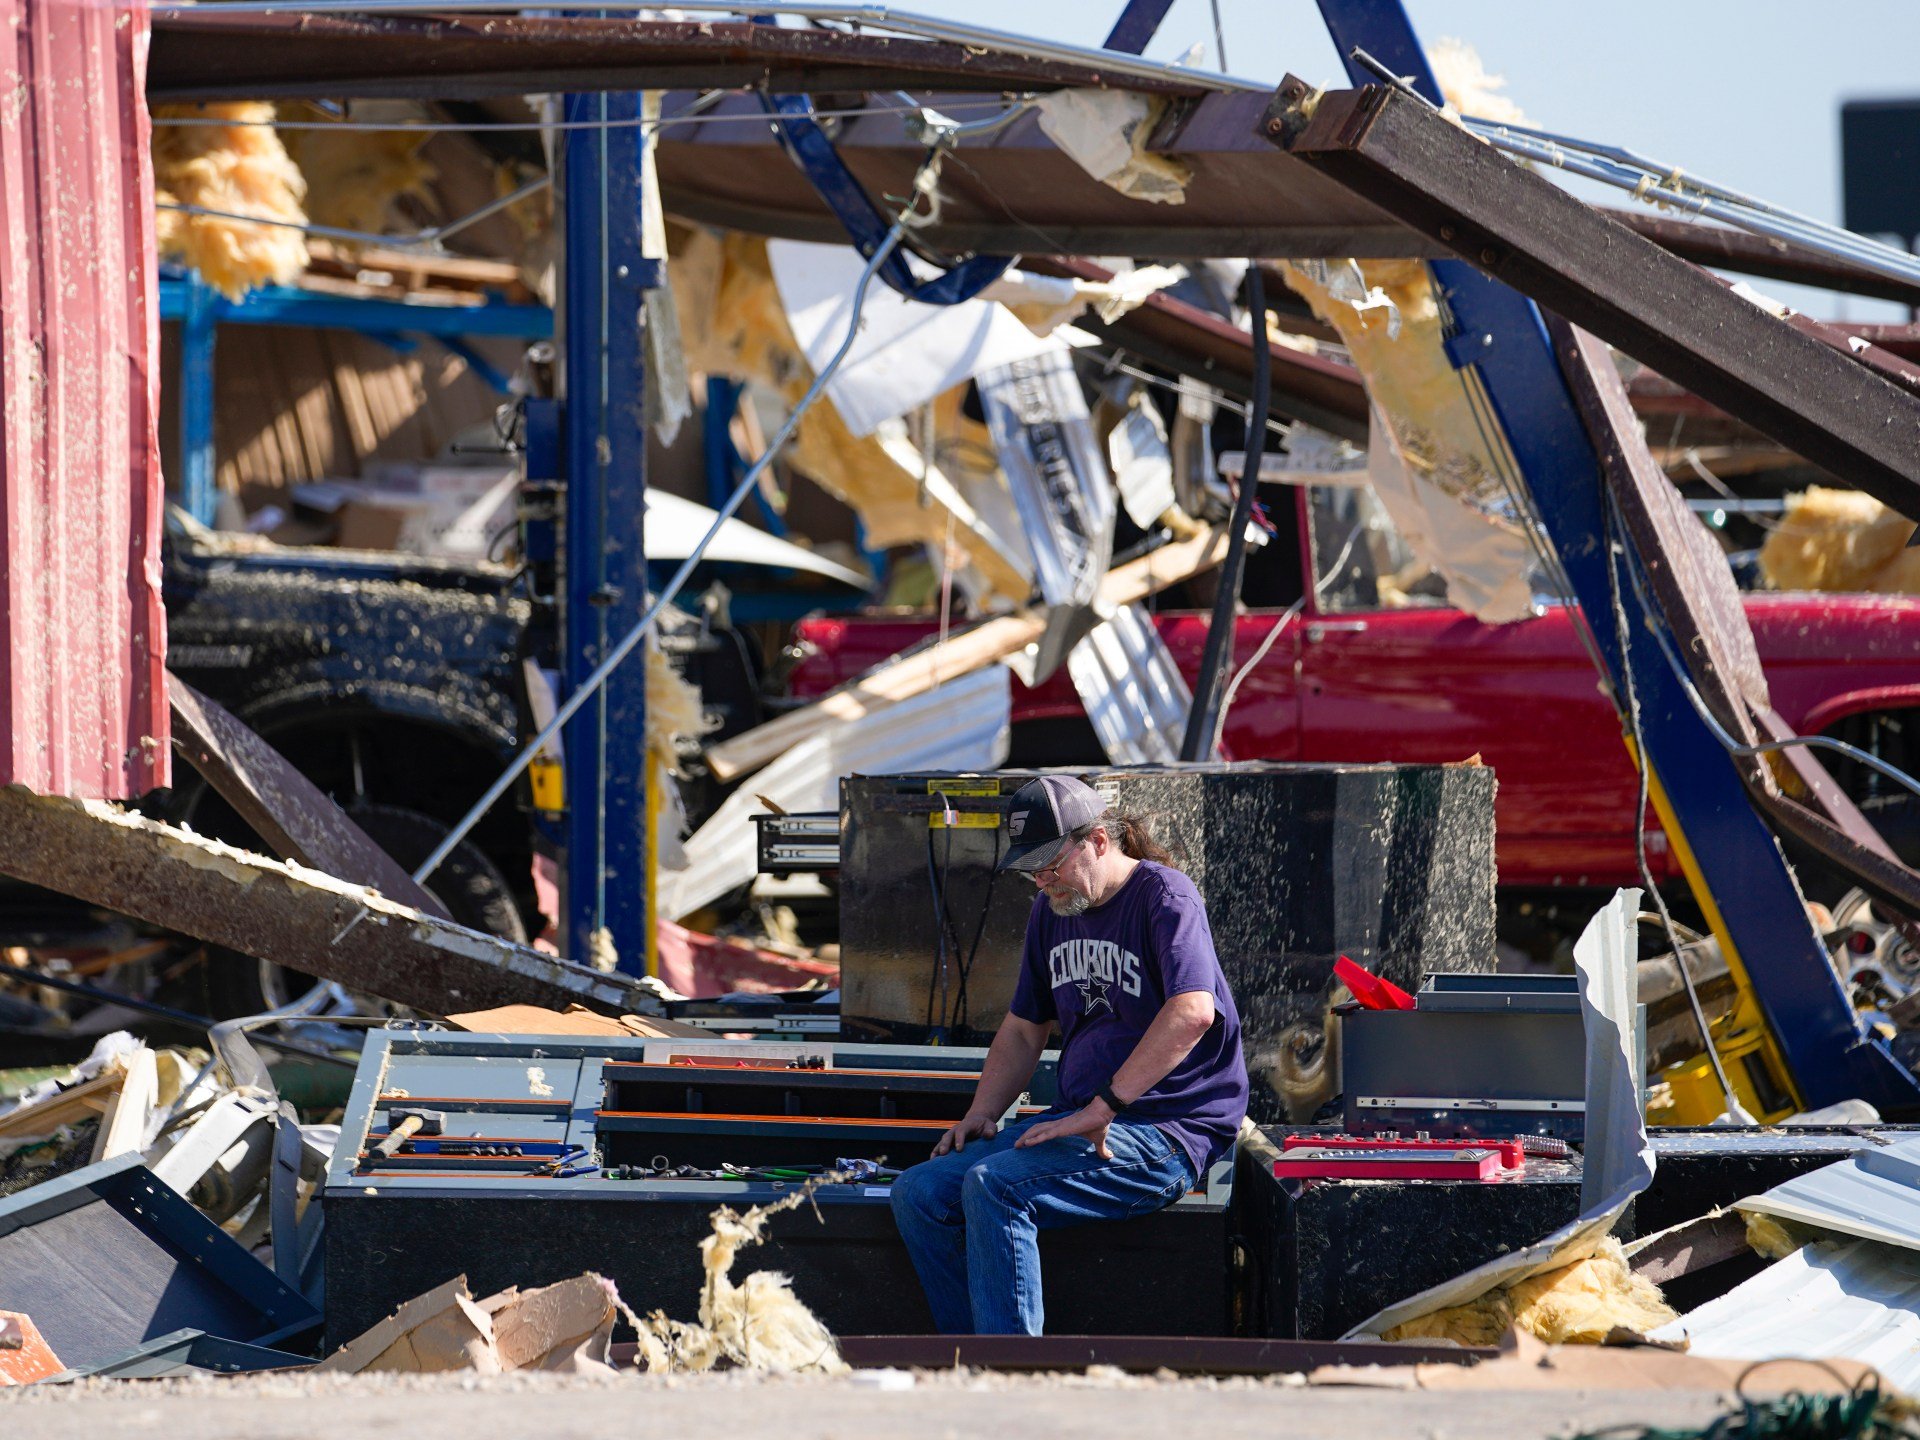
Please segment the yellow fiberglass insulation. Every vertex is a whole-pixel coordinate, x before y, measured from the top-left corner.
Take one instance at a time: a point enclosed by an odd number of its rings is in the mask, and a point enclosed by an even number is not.
[[[671,226],[669,275],[679,317],[688,372],[729,376],[765,385],[791,406],[801,398],[815,377],[786,319],[762,238]],[[1031,587],[1028,578],[988,545],[977,543],[964,523],[949,527],[949,510],[923,491],[917,476],[890,456],[878,435],[853,436],[830,400],[822,397],[803,418],[788,449],[788,463],[860,514],[869,544],[876,548],[923,543],[940,550],[950,532],[992,590],[1013,600],[1024,600]],[[957,409],[936,404],[943,425],[957,424]]]
[[[1500,123],[1522,125],[1528,123],[1522,109],[1503,92],[1507,82],[1503,76],[1489,74],[1481,57],[1471,44],[1456,37],[1440,37],[1429,49],[1429,57],[1447,107],[1456,114]]]
[[[1801,1248],[1807,1241],[1807,1237],[1797,1232],[1798,1228],[1776,1217],[1752,1211],[1742,1211],[1747,1243],[1754,1252],[1769,1261],[1782,1259]]]
[[[678,773],[679,759],[676,741],[681,737],[698,738],[712,729],[704,710],[700,692],[684,678],[661,651],[650,645],[646,648],[646,698],[645,735],[647,749],[673,773]]]
[[[314,224],[371,234],[398,233],[406,222],[399,203],[409,199],[431,206],[436,169],[419,154],[428,136],[418,132],[303,129],[284,132],[288,151],[306,180],[308,216]]]
[[[1758,561],[1769,587],[1779,590],[1920,593],[1920,571],[1906,545],[1915,530],[1915,523],[1870,496],[1856,491],[1816,487],[1789,495],[1782,519],[1763,544]]]
[[[1506,455],[1494,451],[1461,376],[1443,349],[1442,319],[1427,267],[1414,260],[1284,262],[1286,282],[1307,301],[1316,316],[1334,326],[1365,381],[1375,417],[1374,446],[1368,469],[1376,493],[1407,545],[1447,582],[1451,602],[1494,624],[1528,617],[1533,613],[1532,590],[1526,574],[1533,553],[1525,531],[1512,517],[1512,496],[1502,477],[1512,468]]]
[[[754,1271],[736,1286],[729,1273],[739,1250],[763,1242],[767,1222],[774,1214],[797,1207],[811,1196],[808,1185],[773,1203],[738,1212],[722,1206],[711,1214],[712,1231],[700,1244],[704,1276],[698,1322],[673,1321],[657,1310],[639,1325],[640,1355],[648,1370],[705,1371],[724,1361],[742,1368],[788,1373],[843,1373],[847,1367],[830,1332],[793,1293],[787,1277],[774,1272]]]
[[[308,254],[302,232],[286,226],[306,223],[304,180],[272,126],[274,107],[261,101],[155,105],[152,147],[157,201],[288,223],[269,225],[211,215],[191,215],[163,208],[156,213],[159,255],[192,266],[206,283],[235,300],[255,286],[292,281],[307,268]],[[221,125],[163,123],[175,119],[230,121]]]
[[[1618,1241],[1609,1237],[1588,1257],[1496,1289],[1467,1304],[1442,1309],[1391,1328],[1382,1337],[1389,1340],[1444,1339],[1463,1345],[1493,1345],[1510,1331],[1523,1332],[1549,1344],[1598,1344],[1617,1328],[1641,1335],[1676,1318],[1652,1282],[1632,1273]]]

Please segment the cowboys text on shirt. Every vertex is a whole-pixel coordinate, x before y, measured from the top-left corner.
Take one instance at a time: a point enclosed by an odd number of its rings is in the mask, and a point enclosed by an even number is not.
[[[1076,938],[1057,943],[1049,953],[1050,987],[1056,990],[1072,985],[1079,993],[1081,1014],[1090,1015],[1103,1007],[1111,1015],[1113,1008],[1107,992],[1117,982],[1124,994],[1137,997],[1141,994],[1141,974],[1139,957],[1109,940]]]

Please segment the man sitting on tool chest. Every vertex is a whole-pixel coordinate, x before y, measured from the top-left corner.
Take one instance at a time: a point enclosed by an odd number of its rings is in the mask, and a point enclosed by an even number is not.
[[[1238,1015],[1215,952],[1202,901],[1193,885],[1133,817],[1107,814],[1104,799],[1079,780],[1049,775],[1025,784],[1009,802],[1010,850],[1001,868],[1022,871],[1041,888],[1028,921],[1021,971],[1008,1015],[995,1035],[970,1110],[936,1144],[933,1159],[905,1171],[892,1186],[892,1209],[942,1333],[1040,1333],[1044,1322],[1037,1230],[1148,1213],[1175,1202],[1233,1142],[1249,1098]],[[1000,1130],[996,1120],[1025,1089],[1056,1020],[1062,1029],[1058,1107]]]

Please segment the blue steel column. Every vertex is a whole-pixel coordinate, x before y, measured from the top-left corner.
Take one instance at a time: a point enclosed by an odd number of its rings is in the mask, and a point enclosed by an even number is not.
[[[214,429],[215,398],[216,294],[191,270],[184,283],[185,302],[181,316],[180,404],[181,502],[188,513],[203,524],[212,525],[215,519],[215,452]]]
[[[1648,759],[1685,831],[1676,841],[1689,847],[1713,896],[1726,902],[1719,915],[1807,1107],[1861,1097],[1882,1108],[1920,1104],[1920,1082],[1862,1030],[1814,929],[1778,842],[1754,811],[1730,756],[1700,721],[1668,668],[1632,587],[1621,585]],[[1431,274],[1459,331],[1450,347],[1455,363],[1475,375],[1535,501],[1616,684],[1622,666],[1613,626],[1602,481],[1596,456],[1534,303],[1461,260],[1430,261]],[[1443,97],[1400,0],[1319,0],[1322,14],[1354,85],[1376,83],[1376,77],[1350,57],[1357,45],[1437,103]]]
[[[562,181],[565,242],[563,270],[565,488],[562,567],[562,678],[568,694],[591,673],[613,644],[639,621],[645,606],[642,290],[654,267],[642,262],[640,193],[642,139],[639,94],[600,93],[569,96],[566,105],[567,134]],[[564,731],[567,810],[563,902],[568,955],[585,960],[597,928],[608,930],[624,971],[643,971],[649,922],[645,896],[645,666],[637,655],[613,674]]]

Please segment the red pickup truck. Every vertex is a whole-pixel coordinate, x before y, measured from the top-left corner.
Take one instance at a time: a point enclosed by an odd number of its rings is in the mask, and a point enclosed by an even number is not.
[[[1229,759],[1451,762],[1478,754],[1498,774],[1497,845],[1500,884],[1509,894],[1558,887],[1608,887],[1637,883],[1633,828],[1637,785],[1616,717],[1563,605],[1544,598],[1539,617],[1506,625],[1487,625],[1447,605],[1434,578],[1408,580],[1418,568],[1365,489],[1266,486],[1277,535],[1251,557],[1235,639],[1235,666],[1246,664],[1312,575],[1307,601],[1241,686],[1224,724],[1223,745]],[[1920,599],[1873,595],[1749,593],[1745,601],[1778,712],[1803,733],[1831,733],[1911,770],[1920,750]],[[788,692],[797,699],[815,696],[930,635],[932,624],[919,616],[876,615],[808,619],[799,624]],[[1064,669],[1033,690],[1014,683],[1012,764],[1099,764],[1104,758]],[[1920,853],[1920,816],[1908,795],[1861,766],[1831,760],[1838,778],[1904,855]],[[1160,596],[1157,625],[1190,684],[1199,667],[1211,596],[1188,589]],[[1664,837],[1650,818],[1649,857],[1657,877],[1678,877]],[[1359,523],[1365,543],[1347,546]]]

